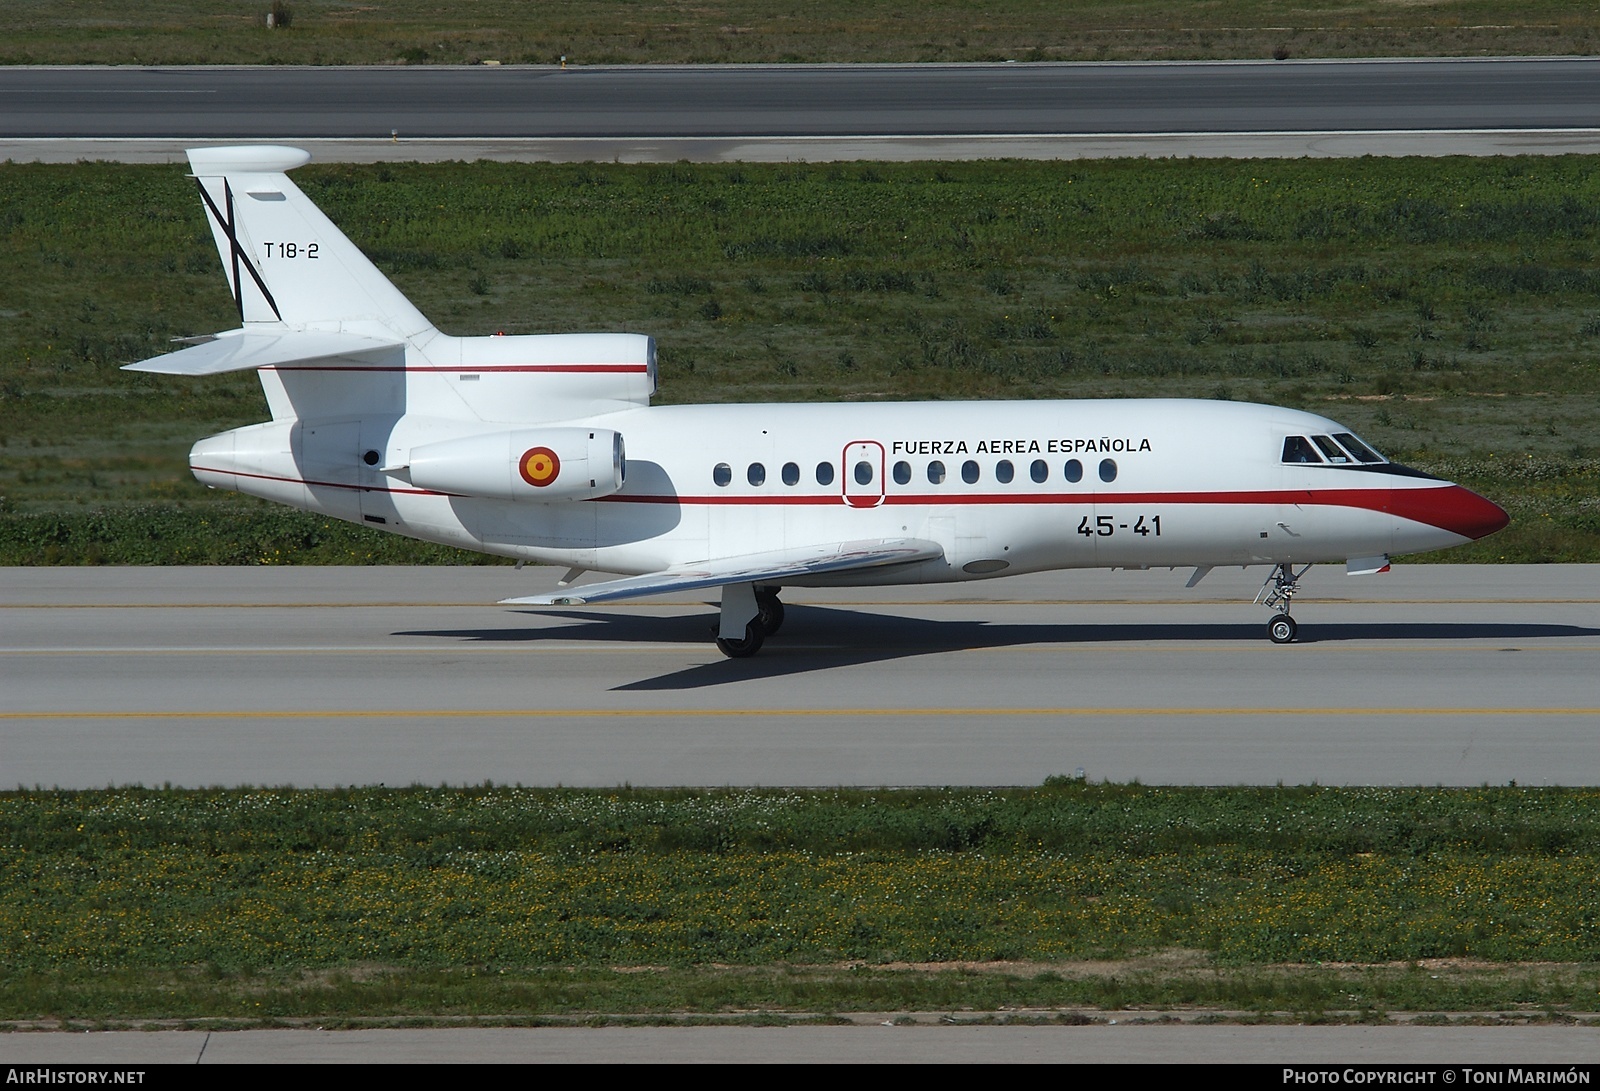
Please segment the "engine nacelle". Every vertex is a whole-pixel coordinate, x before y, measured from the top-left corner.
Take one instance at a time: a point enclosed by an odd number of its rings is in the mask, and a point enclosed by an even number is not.
[[[410,481],[414,486],[445,493],[493,499],[541,502],[591,499],[612,494],[623,486],[626,470],[623,436],[608,429],[556,427],[534,428],[469,437],[418,446],[411,451],[409,463]]]

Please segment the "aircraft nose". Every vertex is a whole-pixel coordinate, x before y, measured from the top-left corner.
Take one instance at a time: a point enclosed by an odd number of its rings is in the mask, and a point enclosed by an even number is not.
[[[1395,489],[1391,495],[1391,512],[1404,518],[1443,529],[1472,540],[1480,539],[1505,527],[1510,522],[1507,513],[1496,504],[1459,485],[1449,484],[1439,487]]]

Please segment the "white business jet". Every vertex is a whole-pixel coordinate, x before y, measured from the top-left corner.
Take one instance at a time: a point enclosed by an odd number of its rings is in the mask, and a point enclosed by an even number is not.
[[[1258,599],[1274,611],[1267,633],[1278,644],[1296,639],[1290,604],[1308,565],[1344,560],[1351,575],[1385,571],[1393,554],[1439,549],[1484,537],[1508,523],[1502,509],[1462,487],[1389,462],[1339,423],[1313,414],[1263,405],[1175,400],[650,406],[657,382],[653,339],[632,334],[454,337],[439,332],[285,175],[311,157],[287,146],[192,149],[188,154],[240,316],[241,328],[129,368],[191,377],[252,368],[260,376],[273,420],[199,440],[189,459],[200,482],[427,541],[570,568],[559,593],[503,600],[533,606],[602,603],[671,592],[721,588],[718,648],[733,658],[751,655],[783,624],[782,587],[956,582],[1051,569],[1193,567],[1191,587],[1215,566],[1272,566]],[[571,586],[587,570],[623,577]]]

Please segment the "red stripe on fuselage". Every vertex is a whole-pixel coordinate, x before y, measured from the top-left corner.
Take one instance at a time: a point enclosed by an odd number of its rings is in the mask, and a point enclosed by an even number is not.
[[[1255,490],[1191,492],[973,493],[890,493],[884,496],[885,505],[908,506],[990,505],[1150,505],[1157,504],[1260,505],[1305,504],[1359,508],[1380,511],[1388,510],[1390,489],[1343,489],[1339,490]],[[845,499],[839,493],[778,495],[761,494],[633,495],[623,493],[596,499],[605,502],[697,505],[816,506],[841,504]],[[877,494],[867,493],[865,498],[874,498]]]
[[[979,493],[887,493],[882,502],[889,506],[999,506],[1070,505],[1121,506],[1185,505],[1292,506],[1338,507],[1386,513],[1455,533],[1475,541],[1506,526],[1510,519],[1500,507],[1457,484],[1444,484],[1429,487],[1402,488],[1305,490],[1238,490],[1185,492]],[[616,494],[598,499],[602,502],[734,506],[823,506],[842,503],[839,493],[791,495],[707,495],[677,496]]]
[[[646,373],[647,365],[619,364],[506,365],[479,366],[341,365],[313,365],[269,365],[258,370],[306,372],[359,372],[469,374],[495,373]]]
[[[1506,513],[1496,505],[1461,486],[1450,484],[1436,487],[1392,489],[1281,490],[1185,492],[960,494],[888,494],[884,498],[885,505],[908,506],[982,505],[1001,506],[1093,505],[1098,506],[1158,505],[1255,506],[1309,505],[1385,512],[1476,540],[1501,529],[1510,521]],[[595,502],[697,506],[830,506],[844,503],[839,493],[779,495],[707,495],[691,496],[611,494]],[[422,489],[373,486],[302,479],[195,466],[194,471],[320,487],[398,494],[455,497],[460,495]]]

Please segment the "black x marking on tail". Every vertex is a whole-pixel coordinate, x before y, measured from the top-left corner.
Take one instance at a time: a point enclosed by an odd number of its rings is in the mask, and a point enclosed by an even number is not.
[[[272,295],[260,274],[238,240],[234,220],[234,201],[230,184],[224,178],[224,189],[227,212],[226,216],[219,210],[206,189],[201,179],[195,178],[204,202],[216,222],[222,229],[230,244],[232,277],[231,285],[241,321],[243,317],[242,288],[239,277],[241,264],[253,279],[278,320],[282,322],[282,317]]]

